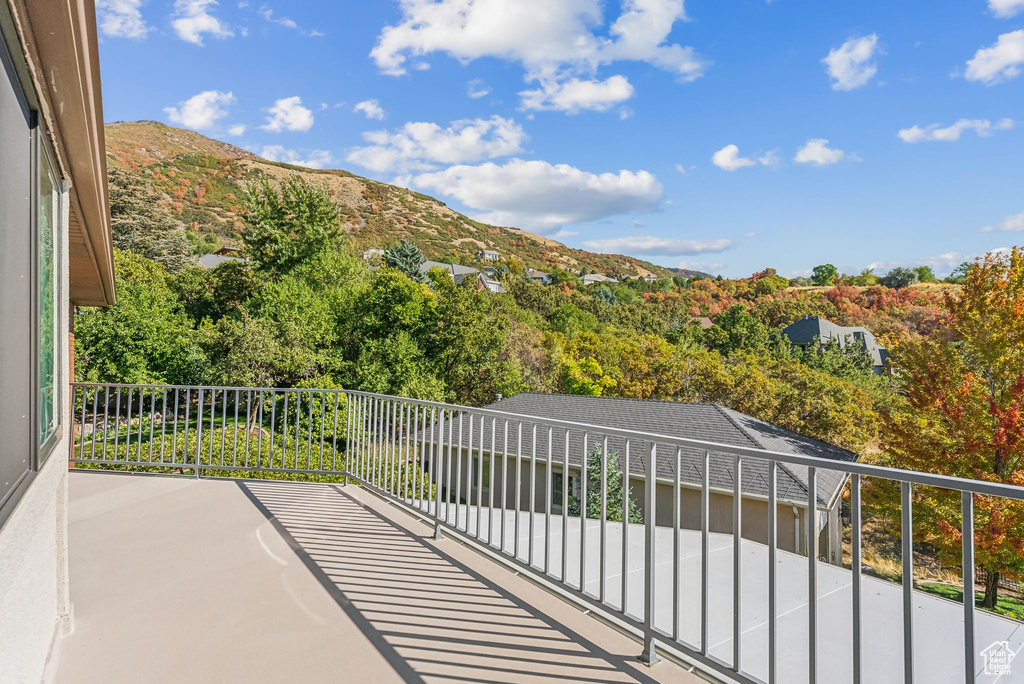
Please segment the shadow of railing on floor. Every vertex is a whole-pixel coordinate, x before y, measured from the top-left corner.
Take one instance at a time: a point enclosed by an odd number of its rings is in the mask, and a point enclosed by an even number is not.
[[[422,537],[398,525],[335,485],[295,485],[239,481],[237,485],[277,530],[323,587],[406,682],[422,682],[431,677],[470,682],[540,678],[577,682],[654,682],[626,656],[607,652],[582,635],[561,624],[447,554]]]

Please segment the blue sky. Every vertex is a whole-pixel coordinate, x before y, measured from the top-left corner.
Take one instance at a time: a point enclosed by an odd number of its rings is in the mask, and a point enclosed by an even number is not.
[[[484,0],[318,1],[97,0],[106,121],[152,119],[194,129],[274,159],[352,172],[426,192],[481,220],[533,230],[577,247],[630,254],[660,263],[740,276],[771,266],[785,275],[801,275],[818,263],[832,262],[845,271],[929,263],[942,275],[965,258],[1022,242],[1024,222],[1024,0],[805,2],[794,0]]]

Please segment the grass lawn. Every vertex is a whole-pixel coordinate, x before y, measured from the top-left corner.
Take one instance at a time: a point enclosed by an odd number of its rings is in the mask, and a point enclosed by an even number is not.
[[[995,611],[997,613],[1018,620],[1024,620],[1024,600],[1006,596],[1000,596]],[[919,588],[924,591],[938,595],[962,603],[962,589],[951,585],[932,583],[922,583]],[[982,600],[983,592],[975,592],[976,604]]]

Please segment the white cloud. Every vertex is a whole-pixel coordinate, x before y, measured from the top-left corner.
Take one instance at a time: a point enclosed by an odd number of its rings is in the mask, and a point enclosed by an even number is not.
[[[676,164],[675,166],[676,170],[680,172],[681,174],[686,175],[687,171],[685,167],[681,164]]]
[[[153,27],[148,26],[142,17],[140,9],[142,0],[98,0],[96,6],[100,31],[106,36],[139,39],[144,38]]]
[[[989,0],[989,8],[996,17],[1003,18],[1009,18],[1014,16],[1024,10],[1024,0]]]
[[[223,92],[211,90],[197,94],[186,100],[178,103],[178,107],[166,107],[164,110],[167,114],[170,121],[192,129],[203,130],[212,128],[217,121],[225,117],[228,112],[224,107],[235,103],[235,98],[231,92]]]
[[[983,254],[973,253],[948,252],[944,254],[916,259],[869,263],[868,268],[881,275],[896,267],[904,267],[913,268],[924,265],[931,267],[937,276],[944,277],[963,262],[972,261]],[[1010,251],[1008,247],[1001,247],[987,251],[999,254]]]
[[[486,96],[491,93],[491,88],[479,78],[471,79],[467,84],[467,95],[473,99],[478,99]]]
[[[721,252],[735,245],[734,241],[727,239],[697,240],[684,240],[647,235],[645,236],[627,236],[615,238],[588,240],[583,243],[586,248],[603,253],[613,253],[676,256]]]
[[[377,99],[369,99],[355,104],[353,112],[363,112],[367,119],[373,119],[382,120],[385,115],[385,111],[381,108]]]
[[[614,75],[605,80],[571,78],[566,80],[542,79],[540,88],[520,92],[522,108],[528,110],[552,110],[576,113],[582,110],[604,111],[632,97],[635,90],[626,77],[619,75]]]
[[[276,100],[273,106],[268,109],[267,123],[260,128],[272,132],[291,131],[305,132],[309,130],[315,121],[311,110],[301,105],[301,99],[297,96],[293,96]]]
[[[295,29],[299,28],[295,21],[287,17],[274,17],[273,10],[268,7],[264,6],[259,10],[259,13],[266,21],[278,24],[287,28]]]
[[[401,0],[402,20],[383,29],[370,55],[382,72],[393,75],[406,74],[408,60],[440,51],[464,63],[486,56],[520,63],[524,68],[526,82],[540,81],[540,89],[527,92],[530,103],[548,103],[557,93],[581,88],[580,83],[616,87],[616,102],[622,99],[623,80],[611,84],[594,79],[597,68],[619,61],[642,61],[675,74],[679,81],[691,81],[702,76],[708,64],[692,48],[666,42],[675,23],[686,19],[682,0],[623,0],[619,17],[606,27],[601,0],[516,0]],[[532,107],[575,111],[581,108],[547,106]],[[606,101],[610,93],[598,100]]]
[[[210,9],[218,4],[215,0],[175,0],[173,18],[171,24],[179,38],[197,45],[203,45],[202,34],[208,34],[217,38],[227,38],[235,35],[231,29],[210,13]]]
[[[817,166],[826,166],[837,163],[845,158],[856,160],[856,157],[852,156],[848,157],[842,150],[829,148],[827,139],[810,139],[806,144],[799,148],[794,158],[797,163],[812,163]]]
[[[867,36],[851,38],[837,48],[833,48],[826,57],[821,60],[826,66],[826,70],[832,81],[832,90],[851,90],[865,85],[877,72],[877,66],[872,60],[880,51],[877,34]]]
[[[418,174],[412,180],[417,187],[452,197],[468,207],[485,212],[476,216],[478,220],[500,225],[516,226],[551,233],[565,224],[600,220],[614,215],[650,211],[656,208],[662,194],[662,187],[653,174],[643,170],[595,174],[564,164],[554,165],[544,161],[528,161],[513,159],[501,165],[490,162],[475,166],[457,165],[438,172]]]
[[[966,63],[967,68],[964,75],[967,80],[984,82],[987,86],[1015,78],[1021,71],[1021,66],[1024,62],[1024,29],[1019,29],[999,36],[996,43],[989,47],[979,49],[971,60]]]
[[[246,127],[244,124],[236,124],[228,128],[228,134],[232,136],[240,136],[245,133]]]
[[[695,260],[688,260],[684,259],[678,263],[677,268],[711,273],[719,272],[725,269],[727,265],[722,262],[714,262]]]
[[[1022,213],[1005,217],[1000,223],[995,226],[986,226],[981,229],[985,232],[996,231],[1024,231],[1024,211]]]
[[[280,145],[263,146],[261,156],[268,160],[282,162],[314,169],[322,169],[333,160],[328,150],[313,150],[304,155],[295,150],[287,149]]]
[[[364,133],[363,138],[372,145],[354,148],[346,159],[379,173],[434,170],[437,164],[458,164],[511,155],[522,151],[521,144],[527,137],[521,126],[514,120],[496,116],[486,119],[461,120],[453,122],[446,128],[430,122],[409,122],[393,132],[380,130]]]
[[[1004,118],[993,124],[987,119],[960,119],[950,126],[942,127],[938,124],[933,124],[923,127],[915,125],[910,128],[902,129],[898,132],[898,137],[906,143],[916,143],[924,141],[958,141],[964,131],[973,130],[980,137],[989,137],[994,131],[1007,130],[1013,128],[1015,122],[1009,118]]]
[[[765,166],[774,167],[778,165],[779,161],[778,157],[775,151],[770,151],[755,159],[740,156],[738,147],[734,144],[729,144],[714,153],[711,159],[712,163],[722,169],[730,172],[735,171],[741,168],[755,166],[759,164]]]

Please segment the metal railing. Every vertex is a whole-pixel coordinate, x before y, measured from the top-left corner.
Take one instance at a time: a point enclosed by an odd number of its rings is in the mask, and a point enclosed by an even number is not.
[[[354,481],[434,524],[436,537],[448,532],[635,634],[643,644],[641,659],[653,665],[660,651],[674,654],[719,677],[742,682],[882,681],[863,645],[880,627],[865,632],[863,614],[867,582],[883,582],[862,576],[862,483],[879,481],[899,490],[902,561],[901,601],[902,673],[892,681],[927,681],[913,617],[922,593],[914,589],[913,503],[920,488],[932,488],[957,499],[962,514],[963,568],[974,568],[974,507],[976,496],[1024,500],[1024,488],[526,415],[346,390],[197,387],[76,383],[72,386],[76,416],[70,458],[81,466],[216,475]],[[814,513],[821,507],[818,486],[838,473],[850,491],[851,569],[842,570],[819,561],[819,515],[804,515],[805,554],[780,548],[780,510],[801,505]],[[849,612],[841,617],[850,637],[837,646],[835,616],[827,616],[828,634],[821,627],[819,577],[825,571],[831,584],[841,571],[849,580]],[[976,681],[975,605],[963,601],[961,634],[963,682]],[[767,516],[767,538],[753,544],[744,513],[746,506]],[[803,472],[806,486],[797,496],[789,485],[781,492],[779,479]],[[711,474],[725,468],[732,487],[714,486]],[[973,572],[963,572],[964,596],[973,597]],[[799,630],[789,623],[794,615],[805,618]],[[944,641],[940,653],[957,653]]]

